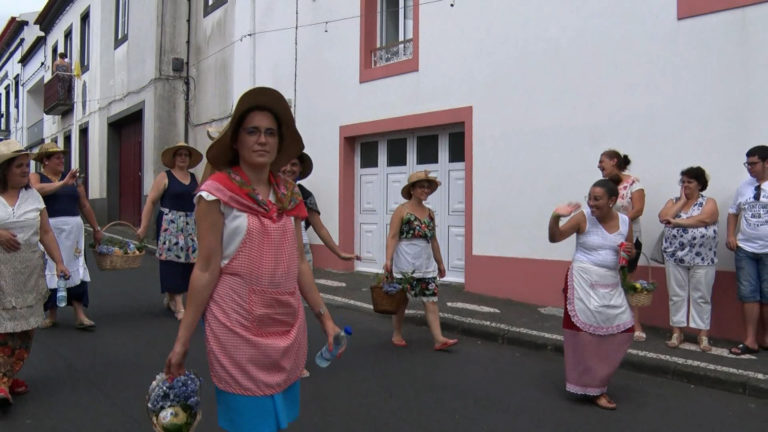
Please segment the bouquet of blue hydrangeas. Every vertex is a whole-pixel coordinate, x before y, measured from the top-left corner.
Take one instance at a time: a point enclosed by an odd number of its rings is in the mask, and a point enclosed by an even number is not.
[[[147,410],[155,432],[192,432],[202,417],[200,406],[200,396],[199,392],[201,380],[194,372],[187,371],[182,375],[171,380],[163,373],[158,374],[150,386],[147,396]]]

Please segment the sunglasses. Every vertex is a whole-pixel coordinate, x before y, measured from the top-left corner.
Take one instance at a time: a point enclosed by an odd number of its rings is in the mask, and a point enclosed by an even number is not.
[[[753,200],[759,202],[761,197],[761,192],[762,192],[761,188],[761,184],[759,184],[754,187],[754,191]]]

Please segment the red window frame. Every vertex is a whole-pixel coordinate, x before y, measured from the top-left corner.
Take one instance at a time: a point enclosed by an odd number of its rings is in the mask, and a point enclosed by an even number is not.
[[[361,83],[397,75],[418,71],[419,67],[419,0],[413,0],[413,56],[409,59],[376,67],[371,64],[371,54],[377,47],[378,23],[378,0],[360,0],[360,76]]]
[[[682,19],[741,7],[767,2],[768,0],[677,0],[678,19]]]

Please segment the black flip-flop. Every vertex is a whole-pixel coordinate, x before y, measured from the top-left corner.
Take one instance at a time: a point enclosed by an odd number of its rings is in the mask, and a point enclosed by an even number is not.
[[[758,349],[754,349],[750,347],[743,343],[731,348],[729,351],[731,355],[739,356],[747,354],[756,354],[760,351]],[[738,349],[738,352],[734,351]]]

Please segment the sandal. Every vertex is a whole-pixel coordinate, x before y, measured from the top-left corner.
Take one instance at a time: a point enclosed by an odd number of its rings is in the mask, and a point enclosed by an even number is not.
[[[593,399],[594,403],[599,407],[603,409],[610,410],[616,410],[617,406],[615,402],[611,400],[609,396],[605,392]]]
[[[712,346],[710,344],[707,336],[703,336],[701,335],[699,336],[698,337],[698,343],[701,351],[705,352],[709,352],[712,350]]]
[[[40,329],[46,329],[52,327],[56,325],[56,321],[50,318],[45,318],[41,324],[39,326]]]
[[[11,395],[21,395],[27,393],[29,390],[28,385],[22,380],[15,378],[13,378],[9,386],[9,391]]]
[[[77,321],[75,325],[76,328],[82,330],[92,330],[95,326],[95,322],[94,322],[87,318],[85,318],[85,319],[81,321]]]
[[[635,331],[633,335],[633,340],[637,342],[642,342],[646,341],[647,337],[645,332],[641,331]]]
[[[0,407],[5,406],[12,405],[13,401],[11,396],[8,390],[4,388],[0,388]]]
[[[181,308],[183,309],[180,309],[176,310],[174,314],[177,320],[180,321],[182,320],[185,312],[185,309]]]
[[[677,348],[682,344],[684,340],[684,336],[682,332],[678,333],[673,333],[670,340],[666,341],[666,345],[670,348]]]
[[[740,343],[740,344],[736,346],[731,348],[729,351],[730,354],[737,356],[739,356],[747,354],[757,354],[759,350],[758,349],[754,349],[750,347],[743,343]]]

